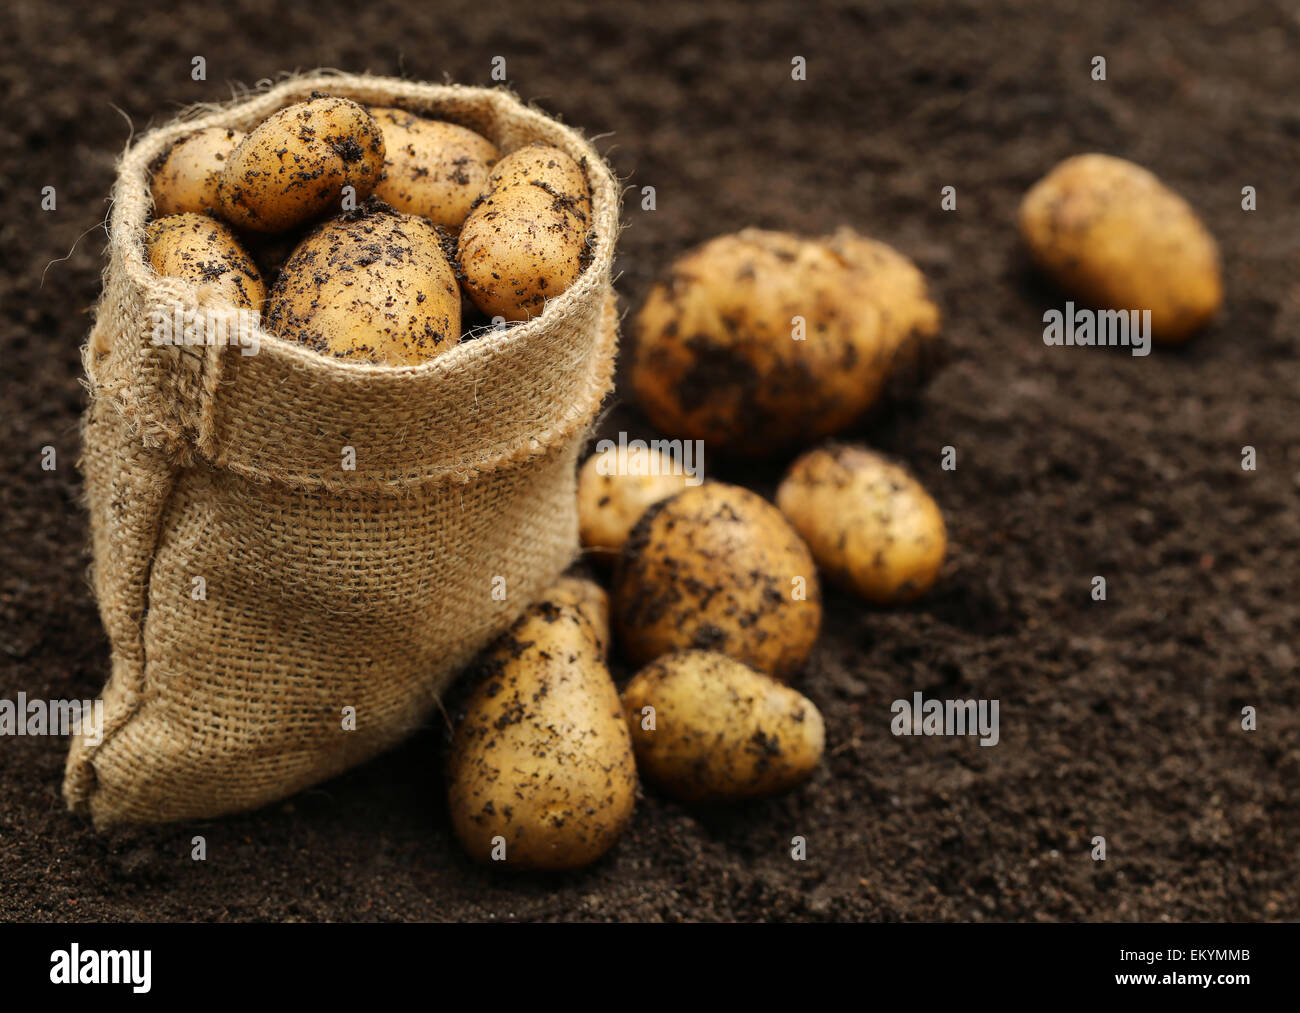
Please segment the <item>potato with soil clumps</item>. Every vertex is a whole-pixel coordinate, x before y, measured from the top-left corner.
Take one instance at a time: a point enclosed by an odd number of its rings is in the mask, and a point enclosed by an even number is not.
[[[223,217],[236,227],[258,232],[281,231],[342,210],[343,188],[351,185],[357,205],[371,195],[384,170],[385,152],[382,130],[364,107],[348,99],[320,96],[283,108],[255,127],[228,157],[217,188]]]
[[[567,574],[560,577],[544,596],[543,600],[557,606],[569,606],[579,612],[589,623],[595,638],[594,642],[602,661],[607,658],[610,638],[610,619],[608,595],[602,587],[588,577],[571,574]]]
[[[238,309],[261,310],[266,297],[265,284],[256,266],[229,226],[206,215],[191,213],[183,213],[158,219],[150,223],[145,229],[145,246],[149,262],[156,274],[192,281],[197,285],[201,296],[223,301]]]
[[[1218,245],[1191,207],[1150,172],[1126,160],[1100,154],[1084,154],[1064,160],[1027,192],[1019,208],[1019,229],[1035,261],[1068,294],[1097,307],[1116,310],[1150,310],[1152,338],[1168,344],[1181,343],[1212,319],[1224,301]]]
[[[219,210],[218,184],[228,158],[243,139],[244,133],[235,129],[214,127],[200,130],[180,140],[173,146],[153,173],[151,184],[155,215],[161,217],[184,212],[202,213]]]
[[[587,620],[574,607],[543,602],[530,609],[483,657],[481,680],[467,701],[453,737],[448,759],[449,806],[456,834],[471,857],[486,864],[496,858],[513,867],[553,870],[578,868],[596,861],[613,845],[632,816],[637,788],[636,767],[617,690],[595,647],[595,634]]]
[[[478,133],[453,123],[421,117],[398,108],[382,107],[369,110],[383,132],[386,155],[384,175],[374,190],[375,195],[399,211],[423,216],[453,232],[459,231],[473,204],[485,188],[491,168],[500,157],[496,146]]]
[[[486,190],[466,219],[459,236],[458,256],[466,292],[484,314],[519,322],[541,313],[547,301],[561,295],[578,277],[584,265],[591,222],[590,192],[583,167],[559,149],[536,141],[501,158],[490,174]]]
[[[425,218],[400,214],[374,200],[362,208],[322,225],[303,241],[284,266],[268,300],[268,328],[282,336],[334,357],[394,365],[414,365],[443,353],[460,341],[460,295],[453,272],[444,255],[436,228]]]
[[[578,474],[578,492],[579,534],[582,545],[600,562],[611,562],[626,540],[635,523],[651,505],[686,489],[693,480],[674,464],[672,458],[657,451],[647,451],[649,459],[644,474],[621,473],[617,465],[617,450],[594,453],[585,463]]]
[[[640,772],[675,797],[688,802],[732,801],[777,794],[805,781],[818,766],[824,750],[825,730],[822,716],[814,704],[797,691],[724,655],[703,651],[686,651],[661,657],[640,671],[624,688],[622,700]]]
[[[709,483],[686,490],[647,509],[624,545],[613,580],[612,597],[615,634],[625,656],[640,666],[664,654],[693,648],[717,651],[784,680],[801,667],[816,640],[821,623],[821,600],[814,562],[804,542],[775,507],[747,489],[721,483]]]
[[[940,315],[928,296],[923,276],[909,260],[887,246],[842,229],[831,237],[816,239],[748,228],[740,233],[718,237],[680,257],[651,292],[635,320],[636,344],[630,379],[638,402],[655,426],[672,437],[702,439],[712,447],[748,456],[762,456],[839,431],[857,420],[875,401],[892,371],[913,355],[912,345],[938,333]]]
[[[834,583],[882,606],[910,602],[924,594],[937,579],[946,551],[946,529],[941,512],[926,490],[904,469],[880,455],[859,447],[835,445],[809,451],[794,462],[777,491],[776,503],[804,539],[824,574]]]

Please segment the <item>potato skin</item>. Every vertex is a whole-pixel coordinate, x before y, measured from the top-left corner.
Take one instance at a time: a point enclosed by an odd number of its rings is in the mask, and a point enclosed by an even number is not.
[[[643,665],[666,653],[693,648],[717,651],[785,680],[804,663],[817,637],[821,620],[821,597],[814,563],[807,547],[777,509],[747,489],[721,483],[704,483],[651,506],[637,522],[616,565],[612,589],[614,629],[622,651],[632,664]],[[795,577],[804,578],[802,599],[794,599]]]
[[[394,365],[414,365],[445,352],[459,342],[461,304],[454,274],[442,251],[436,228],[424,218],[397,213],[376,201],[319,227],[298,247],[283,268],[268,301],[267,326],[282,336],[334,357]]]
[[[1083,154],[1061,162],[1025,194],[1019,209],[1019,230],[1036,263],[1067,293],[1100,308],[1151,311],[1152,338],[1166,344],[1180,344],[1215,316],[1224,299],[1218,245],[1189,204],[1148,171],[1128,161],[1101,154]]]
[[[236,308],[261,311],[266,297],[265,285],[256,265],[227,225],[209,216],[195,213],[182,213],[157,219],[145,228],[145,247],[150,266],[160,275],[184,279],[197,284],[201,294],[223,300]]]
[[[492,861],[493,837],[505,837],[507,865],[520,868],[557,870],[577,868],[598,860],[614,843],[630,819],[635,803],[638,778],[618,693],[593,644],[593,630],[576,609],[543,603],[529,611],[484,657],[482,680],[467,700],[463,717],[456,727],[448,760],[448,795],[453,827],[469,855],[480,862]]]
[[[217,188],[223,217],[237,227],[256,232],[279,232],[341,210],[342,190],[345,185],[354,186],[358,205],[372,193],[383,171],[385,156],[383,135],[378,124],[362,106],[345,98],[321,96],[280,109],[251,131],[228,158]]]
[[[241,130],[213,127],[200,130],[183,138],[173,146],[153,173],[151,184],[155,216],[159,218],[184,212],[203,213],[219,210],[218,183],[226,162],[245,135]]]
[[[701,439],[717,449],[758,458],[839,431],[861,416],[873,404],[907,345],[937,333],[940,312],[926,296],[923,276],[901,254],[846,230],[819,240],[777,232],[748,229],[736,234],[720,236],[682,255],[651,291],[636,318],[631,381],[638,403],[658,428],[673,437]],[[794,338],[795,317],[805,319],[804,339]]]
[[[905,469],[878,454],[859,447],[834,445],[809,451],[794,462],[777,490],[777,505],[808,544],[823,573],[831,581],[878,605],[891,605],[913,601],[925,593],[936,581],[946,553],[947,537],[943,516],[931,496]]]
[[[587,236],[591,227],[591,198],[584,170],[563,151],[537,141],[502,158],[489,175],[488,188],[465,220],[459,238],[458,255],[465,292],[484,314],[519,322],[541,313],[547,300],[561,295],[578,277],[584,265]]]
[[[485,188],[491,167],[500,157],[496,146],[480,134],[456,124],[422,117],[397,108],[377,107],[369,110],[383,132],[386,157],[383,177],[375,187],[375,195],[401,212],[423,216],[453,232],[459,231],[474,202]]]
[[[610,611],[608,595],[604,589],[594,581],[584,576],[567,574],[560,577],[543,597],[543,601],[558,607],[570,607],[579,612],[591,627],[600,659],[604,661],[608,656],[610,637]]]
[[[623,690],[622,701],[639,768],[647,778],[678,799],[690,802],[734,801],[784,792],[807,779],[819,764],[825,747],[825,722],[814,704],[797,691],[724,655],[703,651],[687,651],[663,656],[640,671]],[[654,729],[648,729],[645,707],[653,707]]]
[[[592,557],[602,562],[612,562],[641,515],[652,505],[687,488],[688,477],[684,474],[672,474],[672,460],[658,453],[659,474],[601,474],[603,464],[612,472],[613,454],[607,457],[597,453],[589,457],[578,473],[578,492],[579,535],[582,545],[591,552]]]

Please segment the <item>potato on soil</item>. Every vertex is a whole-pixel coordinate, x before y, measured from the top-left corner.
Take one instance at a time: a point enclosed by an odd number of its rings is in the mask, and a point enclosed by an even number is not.
[[[382,130],[363,106],[343,98],[320,96],[287,107],[273,114],[251,131],[228,157],[217,188],[223,217],[237,227],[258,232],[278,232],[342,210],[343,187],[352,185],[358,205],[372,193],[383,172],[385,152]]]
[[[635,320],[636,342],[630,380],[638,402],[656,427],[673,437],[703,439],[715,448],[747,456],[762,456],[839,431],[857,420],[875,401],[892,371],[911,355],[911,346],[938,333],[939,311],[928,297],[923,276],[909,260],[886,246],[844,229],[829,237],[816,239],[748,228],[737,234],[720,236],[682,255],[653,289]]]
[[[228,158],[245,136],[243,132],[234,129],[213,127],[200,130],[183,138],[174,145],[154,171],[151,184],[155,216],[160,217],[187,212],[200,213],[219,210],[218,183]]]
[[[945,524],[939,508],[923,487],[903,468],[876,453],[858,447],[835,445],[809,451],[794,462],[777,491],[777,504],[809,546],[821,570],[830,581],[882,606],[912,601],[924,594],[937,578],[945,556],[947,540]]]
[[[542,597],[541,601],[557,606],[569,606],[578,611],[590,624],[601,660],[608,656],[610,633],[610,619],[608,595],[602,587],[588,577],[567,574],[560,577],[557,581]]]
[[[498,148],[480,134],[456,124],[418,116],[401,109],[383,107],[369,110],[383,132],[386,155],[385,171],[375,190],[375,195],[401,212],[423,216],[454,232],[459,230],[475,201],[485,188],[490,170],[499,157]]]
[[[578,477],[578,506],[580,541],[600,561],[612,561],[636,522],[648,507],[687,488],[689,476],[682,474],[671,458],[657,451],[650,452],[651,464],[646,465],[651,474],[618,474],[616,451],[594,453],[580,469]]]
[[[795,690],[724,655],[705,651],[687,651],[663,656],[640,671],[623,690],[622,701],[640,772],[675,797],[690,802],[727,801],[766,796],[787,790],[809,778],[821,760],[825,739],[824,719],[813,703]]]
[[[588,622],[575,608],[544,603],[534,607],[484,656],[480,682],[469,697],[454,733],[448,759],[449,803],[454,829],[469,855],[480,862],[492,861],[495,837],[504,838],[506,865],[534,869],[573,869],[596,861],[611,847],[630,819],[635,803],[637,779],[629,735],[616,688],[597,651]]]
[[[1165,343],[1179,344],[1213,318],[1224,300],[1219,254],[1214,239],[1188,203],[1148,171],[1126,160],[1100,154],[1084,154],[1064,160],[1027,192],[1019,208],[1019,229],[1035,261],[1068,294],[1097,307],[1118,310],[1150,310],[1152,338]]]
[[[747,489],[720,483],[704,483],[653,505],[643,514],[624,545],[615,570],[611,595],[616,638],[628,660],[639,666],[670,652],[694,648],[720,652],[779,678],[787,678],[804,663],[817,637],[821,620],[821,600],[815,565],[806,545],[777,509]]]
[[[422,217],[400,214],[377,201],[317,228],[292,254],[273,287],[268,304],[267,323],[272,331],[330,356],[393,365],[417,364],[456,346],[460,336],[460,297],[454,274],[444,255],[435,226]]]
[[[502,158],[489,175],[488,188],[466,218],[459,237],[458,258],[466,291],[477,307],[488,316],[519,322],[541,313],[547,300],[559,296],[575,281],[584,266],[591,221],[590,193],[583,168],[561,150],[537,141]]]
[[[255,264],[228,226],[205,214],[183,213],[158,219],[150,223],[145,230],[145,246],[150,266],[160,275],[184,279],[198,284],[200,296],[226,302],[238,309],[250,309],[260,312],[266,297],[265,285]]]

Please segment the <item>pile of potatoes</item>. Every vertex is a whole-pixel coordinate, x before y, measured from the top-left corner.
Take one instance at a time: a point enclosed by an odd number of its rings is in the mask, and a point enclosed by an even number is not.
[[[159,161],[151,177],[155,216],[145,232],[147,261],[158,274],[190,280],[204,297],[238,309],[259,311],[273,333],[335,358],[388,365],[413,365],[435,357],[493,322],[527,321],[572,284],[589,260],[591,197],[584,166],[556,147],[537,142],[503,155],[491,141],[468,128],[394,108],[367,107],[346,98],[318,94],[278,111],[247,133],[225,128],[204,128],[179,140]]]

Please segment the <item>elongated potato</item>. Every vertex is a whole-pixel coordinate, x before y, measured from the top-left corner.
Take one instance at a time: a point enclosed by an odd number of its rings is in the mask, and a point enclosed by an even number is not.
[[[939,311],[928,298],[921,273],[899,253],[844,229],[831,237],[814,239],[748,228],[737,234],[718,237],[678,258],[664,280],[654,286],[635,320],[636,341],[630,379],[639,405],[654,424],[671,437],[702,439],[711,447],[757,458],[839,431],[858,419],[875,401],[892,371],[909,354],[910,343],[933,337],[939,326]]]
[[[466,292],[482,313],[510,321],[525,320],[542,312],[546,301],[562,294],[576,279],[584,266],[587,235],[591,226],[591,199],[583,168],[559,149],[537,142],[503,157],[492,170],[486,191],[465,220],[459,239],[458,256]]]
[[[1067,293],[1100,308],[1151,311],[1152,338],[1168,344],[1182,343],[1215,315],[1224,300],[1218,245],[1188,203],[1148,171],[1126,160],[1100,154],[1084,154],[1064,160],[1026,193],[1019,210],[1019,229],[1034,259]]]
[[[807,543],[823,573],[833,582],[879,605],[890,605],[912,601],[924,594],[936,581],[946,553],[947,537],[942,514],[930,495],[906,470],[875,452],[852,446],[834,445],[809,451],[794,462],[777,491],[777,505]]]
[[[214,127],[200,130],[180,140],[173,146],[153,173],[151,184],[155,215],[160,217],[187,212],[200,213],[219,210],[218,184],[228,158],[245,136],[242,131]]]
[[[482,680],[465,703],[464,713],[455,730],[448,761],[448,795],[453,827],[469,855],[480,862],[499,860],[510,866],[534,869],[572,869],[594,862],[612,846],[630,819],[635,803],[637,776],[627,727],[615,687],[595,648],[593,632],[584,617],[573,607],[544,603],[531,610],[484,656]]]
[[[238,309],[261,310],[266,297],[265,285],[256,265],[227,225],[208,216],[194,213],[183,213],[154,220],[145,230],[145,245],[150,265],[160,275],[185,279],[197,284],[201,294],[221,300]]]
[[[342,210],[343,187],[353,186],[357,205],[371,195],[383,172],[385,152],[382,130],[365,108],[348,99],[320,96],[281,109],[253,129],[228,158],[217,188],[223,217],[238,228],[261,232],[282,231]]]
[[[724,655],[702,651],[688,651],[663,656],[644,668],[624,688],[622,700],[639,768],[646,777],[674,796],[689,802],[727,801],[772,795],[805,781],[820,763],[825,743],[824,721],[816,706],[797,691]]]
[[[648,507],[688,487],[690,477],[669,457],[656,451],[646,451],[649,462],[643,469],[646,473],[620,473],[616,450],[594,454],[585,462],[578,475],[579,534],[582,545],[591,551],[593,558],[612,563],[636,522]]]
[[[375,195],[401,212],[423,216],[453,232],[459,231],[474,202],[485,188],[491,167],[500,157],[496,146],[478,133],[456,124],[418,116],[401,109],[382,107],[369,110],[383,132],[386,157],[384,176],[375,188]]]
[[[435,226],[424,218],[400,214],[374,201],[317,229],[298,247],[283,268],[268,301],[267,325],[279,335],[335,357],[395,365],[415,364],[445,352],[459,342],[461,303],[455,277],[444,255]]]
[[[821,599],[814,561],[800,538],[777,509],[747,489],[720,483],[705,483],[651,506],[637,523],[624,546],[613,577],[612,600],[616,638],[628,660],[639,666],[669,652],[693,648],[715,650],[784,679],[801,667],[817,638],[821,620]]]

